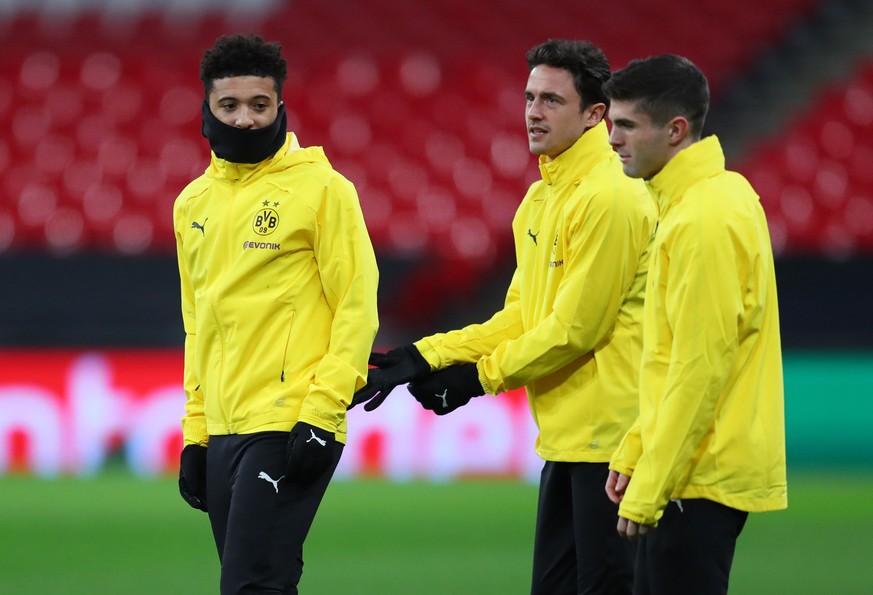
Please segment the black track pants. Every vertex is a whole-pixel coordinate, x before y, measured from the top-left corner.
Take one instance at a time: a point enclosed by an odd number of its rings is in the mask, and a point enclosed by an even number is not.
[[[207,454],[207,491],[210,521],[221,564],[220,591],[222,595],[235,595],[269,593],[282,594],[296,594],[303,567],[302,551],[304,541],[342,452],[342,444],[334,445],[334,464],[314,484],[303,488],[285,480],[287,432],[264,432],[244,435],[210,436]]]
[[[609,500],[605,491],[608,469],[608,463],[577,463],[545,462],[541,477],[536,528],[531,595],[630,595],[633,583],[634,545],[618,536],[616,529],[618,507]]]
[[[725,595],[728,591],[728,581],[736,543],[749,514],[706,499],[683,499],[670,502],[656,529],[642,538],[639,543],[636,564],[634,595]]]

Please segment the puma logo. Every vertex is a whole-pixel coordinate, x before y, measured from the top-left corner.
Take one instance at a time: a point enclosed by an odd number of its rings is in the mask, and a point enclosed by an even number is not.
[[[527,232],[527,235],[533,240],[535,245],[537,245],[537,236],[539,235],[539,231],[537,234],[534,234],[530,228],[529,228]]]
[[[282,480],[285,476],[284,475],[274,481],[266,472],[262,471],[258,475],[258,479],[262,479],[272,484],[274,488],[276,493],[278,493],[278,482]]]
[[[322,446],[326,446],[326,440],[321,439],[314,434],[314,430],[311,429],[310,431],[311,433],[311,437],[305,441],[307,443],[311,441],[314,440],[319,444]]]
[[[195,221],[192,222],[191,227],[193,229],[199,229],[204,237],[205,235],[205,225],[208,220],[208,218],[206,218],[203,223],[202,225],[199,223]]]
[[[442,394],[436,394],[434,395],[442,400],[442,407],[444,408],[448,408],[447,397],[447,389],[445,389]]]

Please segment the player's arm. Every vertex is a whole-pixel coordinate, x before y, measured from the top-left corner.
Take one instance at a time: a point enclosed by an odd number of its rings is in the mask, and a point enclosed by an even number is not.
[[[734,366],[737,355],[738,338],[737,321],[743,310],[743,300],[735,267],[736,259],[724,222],[700,217],[678,228],[663,240],[669,267],[663,312],[672,335],[669,363],[662,387],[652,396],[655,408],[641,411],[642,443],[643,449],[620,507],[620,516],[641,524],[655,526],[681,477],[687,474],[694,455],[713,423],[716,407]]]
[[[488,321],[469,325],[461,329],[432,335],[416,342],[415,347],[434,370],[440,370],[456,364],[475,362],[483,355],[492,353],[498,345],[507,340],[520,336],[523,331],[519,300],[517,270],[510,283],[505,299],[503,308],[494,314]]]
[[[178,266],[180,275],[182,319],[185,333],[183,385],[186,396],[185,412],[182,419],[183,439],[185,445],[196,444],[205,446],[208,441],[204,411],[204,396],[200,388],[200,383],[194,371],[194,357],[196,342],[196,316],[193,286],[191,282],[186,261],[184,257],[183,242],[184,218],[181,213],[183,206],[179,204],[174,213],[174,224],[176,238]]]
[[[399,346],[385,353],[373,352],[368,363],[376,366],[368,371],[367,384],[355,394],[350,408],[363,403],[365,411],[372,411],[379,407],[397,386],[410,383],[410,389],[418,382],[427,381],[444,372],[454,374],[463,369],[473,367],[472,380],[464,385],[471,385],[476,395],[470,394],[467,399],[482,394],[481,384],[475,378],[475,361],[484,353],[489,353],[500,342],[521,332],[521,323],[517,305],[511,305],[512,297],[515,293],[511,288],[507,298],[507,306],[485,323],[471,325],[460,330],[432,335],[412,344]]]
[[[207,512],[208,508],[206,488],[206,455],[208,443],[208,437],[204,412],[204,396],[194,370],[194,356],[196,341],[196,318],[193,286],[189,276],[183,248],[183,237],[184,223],[181,227],[179,222],[187,219],[180,216],[181,205],[174,211],[174,225],[176,237],[178,266],[180,274],[182,315],[185,334],[183,384],[186,397],[185,412],[182,418],[183,448],[181,453],[178,484],[181,496],[191,507]]]
[[[633,201],[614,199],[609,188],[576,203],[575,211],[567,214],[569,220],[565,227],[567,246],[565,251],[564,274],[556,294],[551,314],[514,340],[504,342],[478,364],[488,393],[495,394],[517,388],[560,369],[582,355],[590,352],[611,334],[623,299],[634,278],[639,261],[641,238],[635,236],[633,220],[636,216]]]
[[[434,371],[440,371],[455,365],[476,362],[484,355],[491,354],[502,342],[519,337],[524,331],[520,298],[520,272],[516,269],[511,280],[505,296],[503,307],[485,322],[468,325],[461,329],[445,333],[439,333],[423,338],[414,345]],[[537,183],[533,183],[515,214],[512,225],[516,243],[519,237],[525,237],[532,201],[531,197],[536,194]]]
[[[367,374],[367,360],[378,328],[377,305],[378,272],[374,253],[365,224],[356,192],[352,184],[337,176],[328,185],[317,216],[317,228],[314,250],[325,297],[334,313],[328,350],[316,368],[315,377],[301,410],[299,420],[331,432],[335,431],[344,418],[354,392],[365,385]]]

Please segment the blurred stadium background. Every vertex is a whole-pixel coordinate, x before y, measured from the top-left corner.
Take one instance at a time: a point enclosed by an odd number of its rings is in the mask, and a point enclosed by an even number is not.
[[[868,0],[649,0],[578,1],[540,5],[522,0],[401,2],[381,0],[0,0],[0,487],[5,565],[0,562],[0,593],[94,593],[215,592],[215,564],[205,520],[182,509],[172,481],[178,452],[182,334],[171,213],[174,196],[207,164],[208,144],[200,135],[198,64],[203,51],[225,32],[255,32],[283,44],[290,69],[285,94],[290,126],[305,145],[323,145],[332,164],[356,184],[380,264],[380,347],[483,319],[499,307],[514,263],[509,225],[520,198],[537,173],[523,132],[524,51],[549,38],[586,38],[603,47],[615,69],[633,58],[670,51],[688,56],[708,74],[714,95],[707,130],[720,136],[731,167],[748,176],[762,197],[775,245],[786,368],[786,398],[792,509],[751,522],[738,556],[734,593],[873,593],[862,569],[873,519],[873,307],[873,3]],[[445,420],[434,420],[395,397],[374,416],[355,415],[336,493],[327,499],[304,578],[314,593],[525,592],[538,467],[531,451],[533,435],[521,393],[496,402],[481,400]],[[350,561],[348,586],[318,562],[335,556],[332,539],[343,540],[342,557]],[[191,550],[171,545],[178,532],[198,537],[193,563],[182,560]],[[115,543],[143,545],[122,562]],[[136,591],[116,578],[151,575]],[[95,557],[118,566],[114,573],[86,564]],[[69,519],[89,519],[96,507],[102,528]],[[396,566],[425,581],[405,583]],[[448,436],[458,448],[444,452]]]

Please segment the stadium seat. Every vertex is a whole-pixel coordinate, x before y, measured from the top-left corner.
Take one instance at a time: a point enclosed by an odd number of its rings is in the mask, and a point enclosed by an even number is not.
[[[429,253],[454,260],[468,258],[486,268],[498,252],[512,248],[508,227],[517,204],[537,172],[523,133],[523,50],[549,37],[578,37],[583,30],[607,52],[616,68],[637,56],[669,50],[687,53],[709,74],[715,94],[768,43],[815,3],[811,0],[782,0],[760,3],[689,0],[656,6],[644,0],[602,4],[596,11],[571,3],[540,12],[521,0],[506,0],[497,12],[489,5],[457,0],[412,4],[384,0],[336,6],[315,0],[279,3],[268,17],[251,16],[248,22],[218,9],[198,14],[147,11],[140,14],[100,14],[89,10],[61,15],[35,10],[6,15],[2,26],[7,52],[0,66],[0,106],[10,117],[0,124],[0,172],[5,172],[0,213],[0,248],[172,253],[174,241],[170,226],[172,201],[186,182],[206,168],[207,146],[199,131],[200,84],[196,74],[200,56],[219,34],[237,30],[241,22],[286,45],[290,67],[285,97],[291,126],[307,145],[323,145],[330,160],[357,185],[375,247],[400,255]],[[781,200],[786,181],[798,183],[813,197],[815,213],[851,208],[858,218],[850,230],[856,243],[873,245],[865,223],[871,177],[857,183],[858,151],[871,150],[858,129],[873,127],[873,68],[868,68],[841,100],[846,105],[823,127],[789,139],[785,154],[770,153],[767,163],[784,162],[763,193],[768,210],[798,203],[797,195]],[[780,211],[788,249],[798,237],[809,238],[803,217]],[[820,164],[825,165],[817,177],[810,173]]]
[[[746,157],[738,166],[756,185],[769,216],[777,218],[784,226],[785,241],[780,248],[783,252],[824,252],[839,256],[873,250],[873,170],[869,167],[873,159],[873,142],[869,133],[873,128],[873,62],[860,65],[850,79],[823,91],[810,108],[797,116],[790,127],[774,142],[760,146]]]

